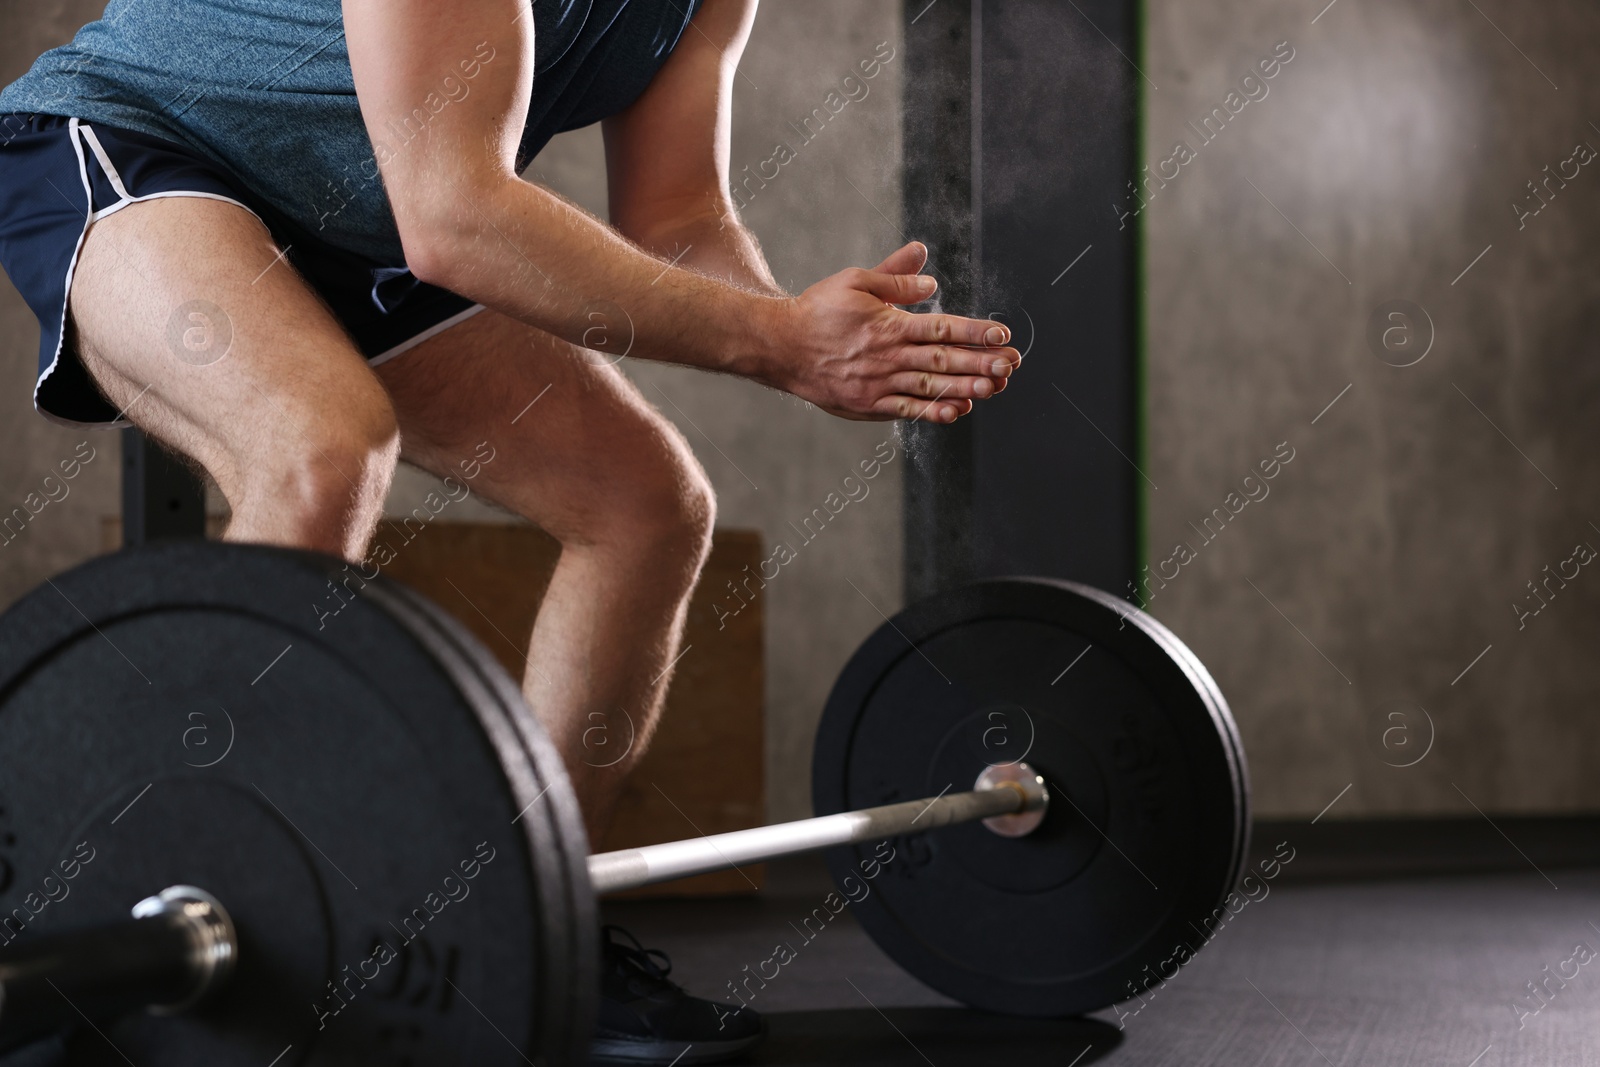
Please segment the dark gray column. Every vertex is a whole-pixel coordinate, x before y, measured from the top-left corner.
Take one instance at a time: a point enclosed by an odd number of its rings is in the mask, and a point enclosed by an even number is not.
[[[1137,5],[1129,0],[1008,0],[1002,3],[907,0],[906,191],[907,234],[930,243],[946,310],[997,317],[1010,325],[1027,358],[1011,389],[952,428],[918,426],[910,432],[906,498],[906,589],[909,600],[974,577],[1022,573],[1065,577],[1124,594],[1139,560],[1142,495],[1151,486],[1140,472],[1138,242],[1130,183],[1137,175],[1140,89]]]

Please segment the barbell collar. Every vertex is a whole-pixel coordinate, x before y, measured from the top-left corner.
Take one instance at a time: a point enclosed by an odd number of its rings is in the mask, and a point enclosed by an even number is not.
[[[171,1015],[193,1007],[225,982],[237,964],[237,935],[230,917],[216,898],[191,886],[174,886],[137,904],[131,919],[109,925],[19,942],[0,951],[0,1054],[89,1020],[112,1019],[138,1009]]]
[[[617,892],[713,871],[849,844],[1048,809],[1049,797],[1043,778],[1022,762],[1000,781],[987,769],[974,790],[715,835],[593,855],[588,858],[589,877],[597,894]]]

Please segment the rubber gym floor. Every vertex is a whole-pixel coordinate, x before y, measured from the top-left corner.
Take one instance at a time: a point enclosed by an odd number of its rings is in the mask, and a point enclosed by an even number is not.
[[[1144,1067],[1353,1064],[1483,1067],[1517,1064],[1558,1067],[1600,1063],[1600,963],[1589,967],[1600,941],[1600,857],[1584,856],[1581,868],[1562,864],[1598,840],[1586,824],[1584,842],[1527,841],[1531,832],[1515,826],[1505,840],[1478,827],[1466,855],[1448,839],[1429,862],[1372,860],[1306,863],[1223,928],[1206,948],[1148,1001],[1069,1020],[1016,1019],[967,1010],[906,975],[867,938],[847,909],[812,941],[799,943],[793,927],[832,887],[821,861],[811,858],[770,863],[764,892],[740,899],[609,902],[604,915],[671,955],[674,977],[698,995],[730,999],[726,984],[771,955],[778,940],[801,944],[797,954],[750,1004],[769,1020],[769,1038],[750,1064],[958,1066],[1015,1062],[1073,1067],[1097,1063]],[[1422,850],[1452,835],[1448,828],[1424,842]],[[1471,852],[1503,852],[1486,862]]]

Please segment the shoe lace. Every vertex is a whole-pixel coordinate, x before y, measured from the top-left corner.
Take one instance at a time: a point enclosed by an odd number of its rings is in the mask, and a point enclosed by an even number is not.
[[[623,978],[643,978],[649,985],[677,988],[669,979],[672,968],[670,957],[662,950],[645,948],[633,934],[621,926],[607,925],[602,928],[603,944],[606,956]]]

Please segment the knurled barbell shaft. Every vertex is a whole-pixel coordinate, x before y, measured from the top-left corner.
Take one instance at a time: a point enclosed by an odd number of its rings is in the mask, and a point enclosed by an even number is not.
[[[1050,798],[1041,781],[1031,777],[1021,782],[1005,781],[991,787],[785,823],[589,856],[588,870],[596,893],[610,893],[689,876],[841,845],[879,839],[1045,808]]]

